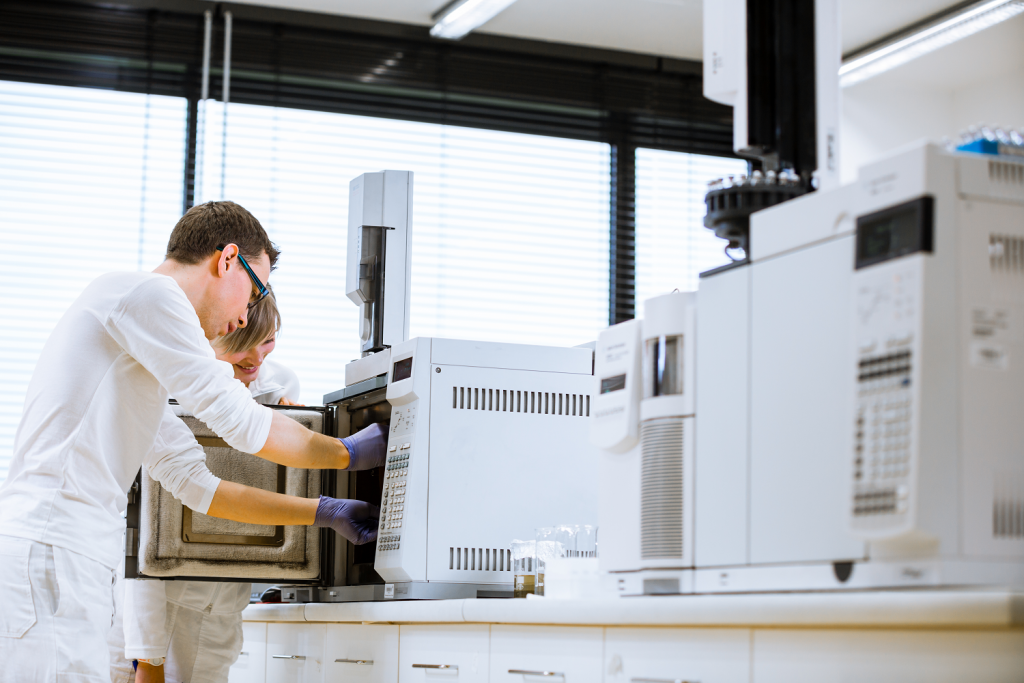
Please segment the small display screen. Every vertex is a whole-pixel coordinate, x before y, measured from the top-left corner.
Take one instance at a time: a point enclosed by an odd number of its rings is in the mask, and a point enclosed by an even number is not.
[[[932,215],[933,200],[931,196],[922,198],[868,215],[857,218],[856,255],[855,268],[860,268],[921,251],[932,252]]]
[[[604,394],[624,389],[626,384],[626,375],[624,374],[619,375],[603,379],[601,381],[600,393]]]
[[[409,357],[395,362],[393,367],[392,382],[397,382],[411,377],[411,374],[413,358]]]

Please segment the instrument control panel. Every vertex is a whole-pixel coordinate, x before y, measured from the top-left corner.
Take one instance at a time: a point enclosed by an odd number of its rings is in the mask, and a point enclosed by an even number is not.
[[[857,269],[855,277],[855,331],[857,342],[855,414],[853,428],[852,498],[850,508],[854,530],[872,535],[908,524],[914,497],[915,467],[915,377],[921,310],[921,257],[912,252],[901,258],[891,258],[875,265]]]
[[[385,469],[385,479],[382,498],[378,546],[378,551],[386,552],[400,549],[401,533],[405,514],[406,492],[409,468],[413,451],[413,435],[415,431],[416,413],[416,402],[407,405],[393,407],[389,433],[389,439]]]

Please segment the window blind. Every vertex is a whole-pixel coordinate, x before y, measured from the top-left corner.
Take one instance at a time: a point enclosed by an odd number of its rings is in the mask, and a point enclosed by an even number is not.
[[[572,345],[592,340],[606,323],[609,234],[609,146],[602,143],[435,124],[247,104],[228,104],[226,122],[221,102],[206,101],[196,202],[229,198],[252,211],[284,253],[272,278],[284,320],[274,359],[291,367],[301,378],[303,403],[319,404],[324,394],[344,386],[344,364],[358,357],[357,309],[344,295],[348,181],[364,172],[390,169],[414,171],[412,335],[542,344]]]
[[[642,315],[642,304],[645,299],[678,289],[682,291],[696,291],[699,273],[729,263],[723,251],[726,243],[703,225],[706,208],[704,202],[708,182],[725,176],[745,174],[748,166],[744,160],[642,148],[638,148],[636,154],[636,293],[637,315]]]
[[[97,0],[6,0],[0,4],[0,79],[79,85],[198,98],[203,44],[203,10],[213,9],[211,93],[220,93],[224,9],[233,13],[231,98],[234,102],[372,116],[608,142],[620,132],[614,120],[624,121],[631,145],[710,154],[730,154],[732,109],[703,98],[700,62],[475,33],[458,42],[432,40],[427,27],[232,3],[220,7],[210,3],[122,0],[114,4]]]
[[[5,248],[0,249],[0,436],[0,481],[6,478],[25,393],[42,346],[61,315],[91,280],[103,273],[118,270],[150,270],[162,261],[166,240],[181,211],[186,100],[179,98],[68,87],[0,81],[0,233]]]

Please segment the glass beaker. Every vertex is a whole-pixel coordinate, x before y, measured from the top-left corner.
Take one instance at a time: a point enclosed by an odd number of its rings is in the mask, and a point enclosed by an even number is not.
[[[535,566],[536,554],[536,541],[512,540],[511,547],[514,576],[514,598],[525,598],[527,594],[535,593],[535,580],[536,570]]]
[[[552,527],[541,527],[536,530],[536,571],[535,594],[544,596],[544,583],[546,564],[553,559],[572,556],[575,552],[575,540],[576,530],[574,526],[563,525]]]
[[[579,525],[575,527],[576,531],[575,540],[575,552],[574,557],[585,558],[594,558],[598,557],[597,526],[589,525]]]

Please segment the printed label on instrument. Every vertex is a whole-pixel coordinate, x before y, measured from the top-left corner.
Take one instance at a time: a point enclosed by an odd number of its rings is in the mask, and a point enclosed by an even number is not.
[[[996,308],[977,306],[971,310],[971,325],[972,337],[977,340],[1001,341],[1011,334],[1011,318],[1009,310],[1002,308]]]
[[[395,584],[385,584],[384,595],[384,599],[393,599],[395,596]]]
[[[1004,371],[1009,370],[1009,354],[1005,347],[989,342],[973,342],[970,346],[969,359],[972,366],[982,368]]]

